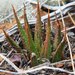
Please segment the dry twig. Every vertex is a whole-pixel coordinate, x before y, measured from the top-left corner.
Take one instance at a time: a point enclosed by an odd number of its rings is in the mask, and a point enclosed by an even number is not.
[[[6,62],[7,60],[8,64],[12,66],[15,70],[19,72],[20,70],[15,64],[11,62],[8,58],[1,54],[0,53],[0,57],[2,57]]]
[[[74,74],[75,75],[75,70],[74,63],[73,59],[72,54],[70,43],[67,33],[66,32],[66,37],[69,48],[71,60],[73,70]],[[66,28],[65,24],[62,13],[60,6],[60,0],[58,0],[59,8],[60,8],[60,12],[62,19],[63,27]]]

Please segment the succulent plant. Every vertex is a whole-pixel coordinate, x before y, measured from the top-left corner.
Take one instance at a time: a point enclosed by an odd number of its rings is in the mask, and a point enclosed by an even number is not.
[[[65,41],[64,36],[62,39],[61,26],[61,25],[58,20],[56,20],[57,30],[56,35],[55,33],[54,42],[51,38],[52,32],[51,30],[50,19],[49,11],[48,14],[48,21],[46,25],[46,30],[45,28],[46,32],[44,33],[42,33],[43,31],[41,19],[40,9],[39,7],[39,3],[38,1],[37,8],[37,19],[35,27],[34,36],[34,40],[33,38],[31,33],[32,33],[30,28],[30,24],[29,26],[28,22],[25,9],[25,4],[24,7],[24,27],[22,27],[22,26],[19,19],[18,18],[18,17],[15,10],[13,6],[12,5],[14,15],[17,23],[18,29],[18,30],[20,34],[24,49],[26,49],[28,54],[26,56],[25,53],[21,47],[17,44],[16,43],[6,32],[3,28],[4,35],[5,33],[6,38],[13,47],[18,53],[22,53],[27,59],[28,57],[28,60],[31,60],[31,65],[34,66],[39,64],[43,62],[42,59],[42,58],[46,58],[46,59],[50,60],[52,53],[54,53],[53,58],[52,56],[52,60],[53,62],[60,61],[62,59],[62,55],[63,49],[65,45]],[[42,38],[42,34],[45,34],[44,38],[43,36]],[[42,39],[45,38],[45,40]]]

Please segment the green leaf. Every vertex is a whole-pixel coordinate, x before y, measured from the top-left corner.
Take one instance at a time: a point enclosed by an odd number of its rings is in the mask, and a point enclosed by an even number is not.
[[[29,26],[26,14],[25,4],[24,6],[24,25],[25,23],[24,27],[26,34],[28,38],[28,43],[31,51],[32,50],[34,53],[35,51],[35,47],[33,39],[31,33],[30,26]]]
[[[36,51],[39,57],[39,55],[41,50],[42,42],[42,35],[41,37],[42,33],[42,24],[41,19],[40,8],[39,3],[38,1],[37,8],[37,22],[35,26],[35,34],[34,38],[35,44],[37,50]]]
[[[62,60],[62,56],[64,55],[62,55],[64,47],[65,47],[66,41],[64,37],[61,42],[58,46],[55,52],[54,53],[52,59],[53,57],[53,62],[57,62],[61,60]]]
[[[4,34],[7,40],[8,40],[12,47],[16,49],[18,53],[19,52],[20,54],[21,50],[21,49],[17,43],[16,45],[16,42],[6,33],[4,29],[3,30]]]
[[[62,36],[61,29],[61,25],[58,19],[56,21],[56,29],[55,34],[54,45],[54,49],[56,49],[59,44],[60,43],[62,39],[61,34]]]
[[[48,21],[46,27],[46,36],[42,50],[42,54],[43,52],[42,56],[44,56],[44,57],[49,59],[51,54],[51,33],[50,20],[50,16],[48,11]]]
[[[30,50],[28,42],[28,38],[26,33],[24,29],[23,29],[21,24],[18,18],[15,10],[13,6],[12,5],[14,15],[17,23],[18,27],[21,37],[24,42],[24,44],[27,50]]]

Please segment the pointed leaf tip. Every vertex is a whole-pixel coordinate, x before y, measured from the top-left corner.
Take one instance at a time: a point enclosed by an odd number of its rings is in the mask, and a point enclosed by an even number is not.
[[[3,29],[4,34],[6,38],[13,48],[15,48],[18,53],[22,52],[21,51],[21,49],[17,43],[16,45],[16,42],[7,34],[9,33],[5,33],[7,32]]]

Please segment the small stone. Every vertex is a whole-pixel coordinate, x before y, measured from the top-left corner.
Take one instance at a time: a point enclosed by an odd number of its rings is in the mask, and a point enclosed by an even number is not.
[[[69,35],[67,36],[74,36],[74,34],[75,33],[71,32],[66,33]]]

